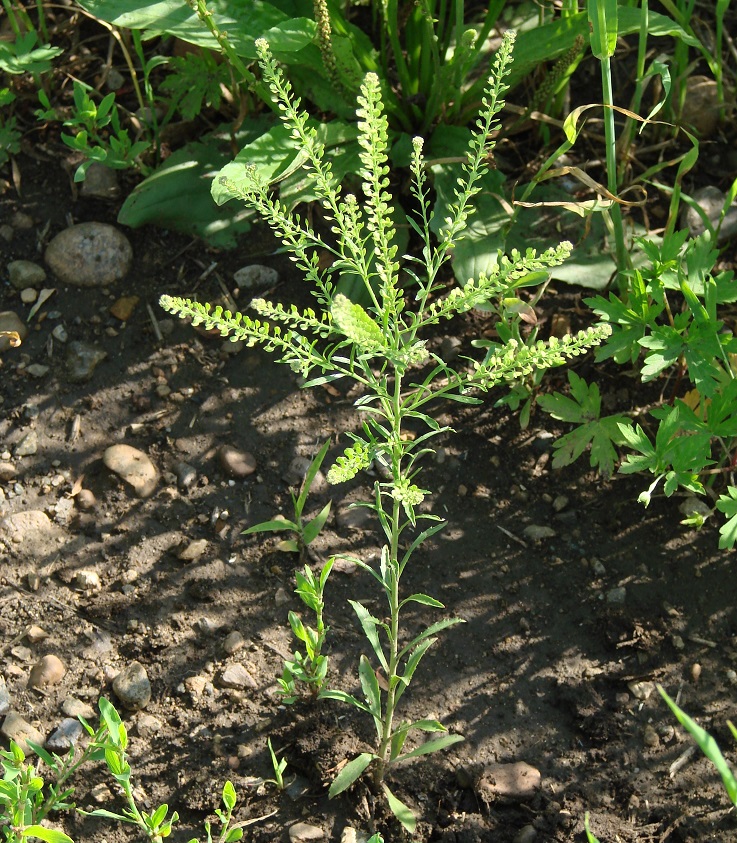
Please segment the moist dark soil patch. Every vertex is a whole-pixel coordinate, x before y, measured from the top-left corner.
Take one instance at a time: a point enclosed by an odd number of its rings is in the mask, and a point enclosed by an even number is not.
[[[289,510],[288,470],[295,457],[310,457],[329,435],[331,462],[347,443],[341,431],[357,427],[351,392],[299,389],[294,376],[257,350],[240,349],[179,323],[158,343],[147,312],[164,292],[213,299],[233,290],[232,271],[251,262],[269,263],[282,273],[276,297],[308,303],[304,283],[258,231],[237,252],[217,253],[179,236],[147,229],[129,232],[136,258],[128,280],[107,291],[58,287],[21,348],[3,354],[0,449],[10,451],[31,428],[38,433],[38,453],[13,461],[18,475],[3,484],[2,515],[40,509],[58,523],[59,536],[41,555],[10,544],[1,555],[0,609],[4,673],[13,708],[47,735],[60,723],[62,701],[71,695],[95,705],[119,670],[136,659],[146,666],[154,696],[143,712],[123,714],[131,735],[131,759],[144,807],[166,802],[182,815],[173,839],[187,841],[217,806],[224,781],[232,779],[240,798],[237,821],[270,815],[245,830],[250,841],[283,841],[297,820],[321,827],[327,840],[339,841],[346,827],[381,830],[388,842],[407,837],[364,782],[332,801],[326,789],[340,762],[372,745],[371,724],[336,703],[281,705],[275,682],[292,642],[285,615],[303,608],[293,593],[294,557],[276,551],[274,538],[241,535],[246,526]],[[435,717],[467,739],[446,752],[413,762],[391,774],[394,790],[419,816],[416,841],[581,841],[585,812],[603,841],[737,841],[737,826],[716,773],[698,753],[671,777],[669,767],[690,745],[656,694],[633,693],[633,682],[661,682],[731,752],[726,720],[735,717],[733,673],[737,654],[732,555],[717,551],[716,525],[691,533],[678,525],[677,502],[656,499],[646,511],[634,503],[644,478],[600,479],[583,461],[560,472],[551,468],[551,445],[562,429],[539,411],[525,432],[507,411],[492,408],[498,392],[479,408],[438,407],[438,419],[455,427],[426,465],[423,482],[433,493],[429,509],[447,518],[448,527],[416,555],[403,587],[436,595],[463,624],[444,632],[402,701],[402,718]],[[30,229],[16,228],[2,260],[39,260],[43,244],[71,219],[115,222],[115,206],[76,197],[59,165],[21,157],[22,199],[9,188],[0,199],[0,218],[13,224],[19,210],[33,218]],[[356,693],[358,656],[367,648],[347,599],[359,599],[377,613],[384,609],[370,576],[336,570],[328,585],[332,685]],[[316,491],[309,512],[333,499],[333,515],[315,546],[314,564],[341,549],[375,560],[380,546],[377,532],[336,519],[346,502],[369,496],[374,478],[363,474],[355,483]],[[147,452],[162,474],[156,495],[139,500],[101,465],[103,450],[120,441]],[[508,805],[488,798],[478,779],[486,764],[522,760],[540,770],[543,787],[531,801]],[[94,342],[108,353],[88,384],[69,384],[63,367],[64,347],[48,339],[58,323],[75,339]],[[93,819],[66,815],[53,818],[79,842],[129,839],[128,830]],[[44,653],[57,653],[68,669],[61,683],[41,692],[27,687],[30,668]],[[224,475],[214,453],[224,443],[252,453],[257,473],[237,483]],[[646,406],[654,396],[613,367],[603,375],[617,401]],[[288,793],[253,782],[271,776],[267,737],[299,779]],[[576,311],[578,293],[556,283],[539,316]],[[95,808],[104,772],[92,770],[76,779],[78,805]],[[98,503],[91,513],[59,507],[81,476]],[[484,326],[471,316],[447,328],[466,351]],[[235,662],[247,667],[255,688],[223,688],[222,671]],[[110,315],[110,305],[125,294],[141,300],[125,325]],[[195,467],[198,480],[185,491],[171,473],[181,460]],[[1,306],[26,318],[28,306],[4,283]],[[206,551],[193,562],[179,560],[177,548],[205,538]],[[438,615],[406,612],[404,629],[409,636]],[[98,573],[102,587],[80,592],[75,575],[82,569]],[[556,534],[537,543],[523,537],[527,525],[551,526]],[[246,645],[235,653],[225,652],[224,639],[237,629]],[[29,645],[24,632],[35,623],[48,633],[46,640]],[[34,380],[26,370],[34,362],[51,366],[47,376]],[[566,371],[556,371],[552,383],[562,387]],[[591,371],[591,358],[576,364],[579,372]]]

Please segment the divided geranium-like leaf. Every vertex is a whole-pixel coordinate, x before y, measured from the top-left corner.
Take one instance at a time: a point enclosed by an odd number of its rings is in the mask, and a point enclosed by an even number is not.
[[[716,504],[716,508],[721,512],[727,516],[729,520],[720,528],[720,532],[719,549],[732,549],[737,541],[737,488],[731,486],[727,488],[727,495],[721,495]]]
[[[344,766],[329,788],[329,797],[332,798],[340,794],[353,784],[363,773],[366,769],[377,756],[373,753],[362,753]]]

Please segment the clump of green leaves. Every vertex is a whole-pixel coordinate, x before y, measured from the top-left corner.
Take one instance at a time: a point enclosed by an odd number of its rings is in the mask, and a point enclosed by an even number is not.
[[[369,767],[395,815],[410,833],[415,829],[415,815],[389,788],[385,778],[389,766],[445,748],[463,739],[434,719],[398,720],[398,706],[424,656],[437,641],[437,633],[460,622],[459,618],[441,617],[413,635],[405,635],[401,623],[403,609],[411,605],[443,611],[443,603],[426,593],[403,594],[400,581],[415,552],[445,525],[425,507],[429,491],[420,483],[421,461],[433,438],[450,430],[436,421],[431,411],[440,399],[478,405],[478,394],[542,368],[560,365],[601,342],[611,331],[606,325],[563,338],[523,345],[513,339],[454,369],[427,348],[428,331],[445,320],[467,312],[532,275],[559,265],[572,251],[568,242],[542,252],[514,252],[488,272],[448,291],[439,274],[464,234],[488,163],[511,61],[514,34],[506,34],[495,60],[449,213],[440,226],[437,241],[432,236],[433,215],[422,138],[413,138],[410,189],[417,207],[410,223],[419,241],[418,252],[405,255],[403,268],[394,241],[394,201],[389,192],[389,135],[379,79],[373,72],[365,76],[358,99],[361,197],[341,191],[322,143],[264,40],[255,42],[262,71],[286,129],[299,147],[299,158],[330,226],[333,239],[321,236],[306,220],[288,210],[253,166],[237,186],[221,176],[221,185],[260,214],[285,244],[293,261],[311,283],[319,309],[288,307],[258,299],[251,302],[258,318],[171,296],[161,297],[163,309],[249,344],[262,346],[303,377],[305,388],[345,378],[362,389],[355,406],[363,418],[362,428],[326,476],[330,483],[346,482],[375,461],[383,467],[385,479],[375,483],[373,499],[363,503],[374,512],[385,540],[377,567],[355,557],[349,557],[375,581],[387,604],[382,618],[355,599],[351,602],[373,655],[361,654],[358,670],[360,696],[338,689],[322,689],[321,697],[342,701],[364,713],[376,726],[376,745],[347,763],[329,789],[332,797],[348,789]],[[359,278],[368,306],[364,308],[338,291],[336,284],[342,272]],[[317,250],[328,250],[335,258],[329,269],[321,268]],[[425,430],[413,439],[405,436],[408,422]],[[407,742],[418,733],[437,735],[422,743]]]

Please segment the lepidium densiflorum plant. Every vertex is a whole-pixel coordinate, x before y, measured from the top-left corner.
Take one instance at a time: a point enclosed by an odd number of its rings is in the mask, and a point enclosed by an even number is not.
[[[426,347],[428,328],[523,285],[529,276],[562,264],[572,247],[565,242],[538,255],[534,250],[500,258],[494,271],[449,291],[438,276],[454,245],[463,237],[481,176],[486,172],[511,61],[514,36],[508,33],[496,55],[480,115],[470,136],[467,159],[448,218],[444,220],[437,243],[431,239],[431,205],[421,138],[414,138],[411,165],[411,191],[417,206],[411,225],[421,244],[416,254],[405,255],[402,269],[393,243],[392,198],[388,191],[388,129],[377,75],[366,75],[358,101],[362,198],[341,191],[315,132],[263,40],[256,41],[261,68],[286,125],[299,148],[300,159],[331,226],[332,243],[279,201],[254,167],[249,170],[246,189],[230,185],[233,194],[258,211],[285,244],[293,260],[311,283],[319,308],[301,310],[255,299],[251,304],[260,319],[168,295],[160,303],[168,311],[274,353],[305,379],[305,388],[343,378],[360,385],[362,393],[355,405],[363,417],[362,429],[328,472],[328,482],[343,483],[374,462],[383,466],[385,479],[376,483],[374,498],[364,504],[374,511],[386,541],[377,567],[353,560],[373,577],[386,598],[387,612],[379,619],[358,601],[351,601],[374,655],[361,655],[358,670],[361,695],[323,689],[320,696],[340,700],[366,713],[376,726],[376,744],[345,765],[329,789],[332,797],[343,791],[371,767],[374,785],[384,791],[392,810],[407,829],[414,829],[414,815],[388,788],[384,778],[390,765],[447,747],[461,739],[432,718],[409,722],[397,718],[397,706],[439,631],[459,622],[459,618],[441,618],[408,640],[401,627],[402,609],[413,603],[432,611],[445,608],[438,600],[424,593],[403,594],[399,584],[417,548],[444,526],[441,518],[418,509],[429,492],[419,481],[420,458],[429,452],[431,439],[450,430],[436,421],[431,409],[441,398],[468,404],[481,403],[478,394],[539,369],[560,365],[608,336],[608,325],[528,346],[512,341],[454,369]],[[360,277],[370,304],[365,308],[337,292],[333,279],[340,272]],[[437,735],[407,750],[407,735],[418,730]],[[330,269],[321,269],[316,250],[328,250],[336,259]],[[425,427],[413,440],[403,435],[408,422]]]

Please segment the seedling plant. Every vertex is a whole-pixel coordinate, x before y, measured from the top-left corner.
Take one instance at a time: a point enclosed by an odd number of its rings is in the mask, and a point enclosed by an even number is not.
[[[363,419],[360,432],[347,434],[352,441],[326,475],[330,484],[346,482],[375,462],[382,466],[386,479],[375,482],[373,499],[362,503],[375,514],[385,541],[376,567],[358,558],[352,560],[375,580],[386,602],[385,618],[376,617],[360,601],[351,601],[373,656],[361,655],[358,672],[361,696],[339,689],[322,689],[320,697],[342,701],[369,716],[376,729],[376,744],[347,763],[330,786],[330,796],[344,792],[370,767],[373,785],[384,793],[393,812],[410,832],[416,827],[413,814],[388,787],[385,774],[391,765],[450,746],[462,739],[435,719],[399,720],[397,708],[423,657],[437,640],[436,634],[461,620],[444,616],[407,640],[402,628],[402,611],[409,605],[441,610],[444,604],[426,593],[402,594],[401,578],[416,551],[443,528],[443,520],[427,511],[428,490],[420,482],[421,458],[430,452],[430,440],[451,430],[434,419],[430,410],[441,398],[465,404],[481,403],[476,394],[539,369],[559,365],[601,342],[611,332],[607,325],[527,346],[512,340],[487,349],[481,359],[470,359],[455,370],[427,347],[427,331],[441,322],[525,284],[530,276],[558,266],[572,251],[567,242],[538,254],[533,250],[501,258],[493,271],[448,290],[440,272],[463,235],[489,159],[512,57],[513,34],[507,34],[496,56],[449,215],[442,221],[437,242],[432,241],[432,214],[422,138],[412,139],[411,192],[417,207],[410,223],[419,243],[419,254],[406,254],[402,269],[393,238],[393,201],[389,192],[388,127],[378,75],[367,73],[361,85],[357,111],[362,197],[342,192],[318,135],[263,38],[256,42],[260,66],[286,129],[299,147],[301,161],[335,239],[324,237],[280,201],[256,167],[247,167],[237,186],[221,175],[218,185],[253,208],[270,224],[310,283],[319,309],[288,307],[256,298],[251,304],[259,318],[172,296],[161,297],[163,309],[274,353],[311,387],[345,378],[363,391],[355,403]],[[369,304],[365,309],[336,290],[336,281],[346,271],[360,279]],[[407,738],[417,731],[437,735],[407,750]],[[333,254],[333,266],[321,269],[317,249]],[[424,429],[413,439],[404,435],[408,422]]]

